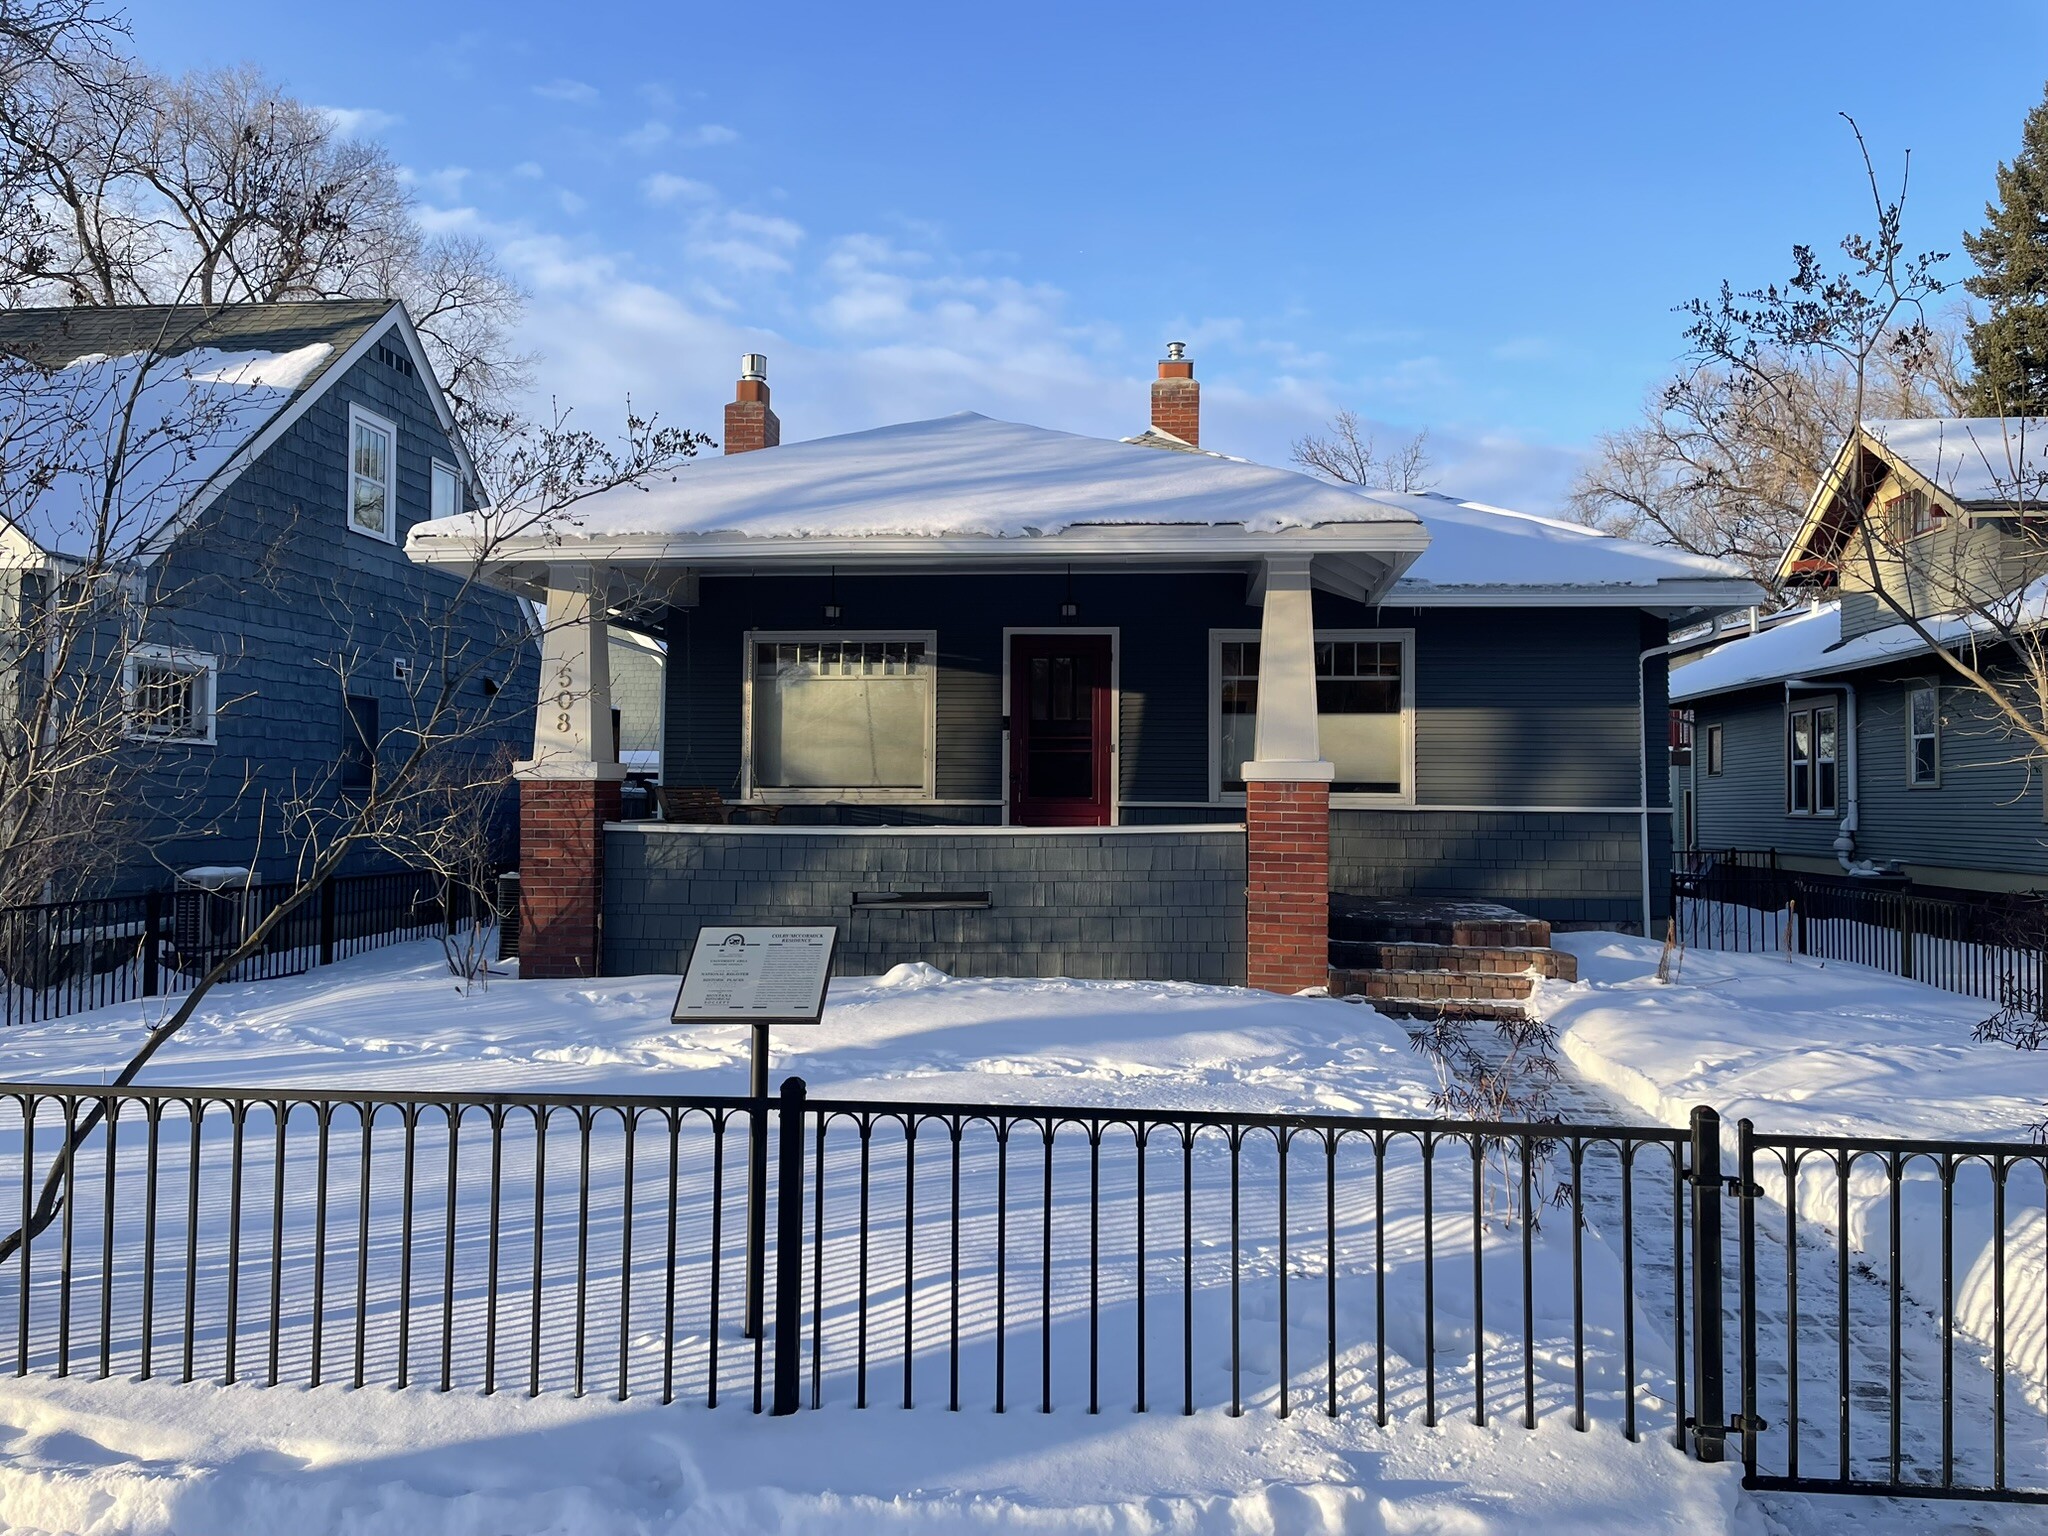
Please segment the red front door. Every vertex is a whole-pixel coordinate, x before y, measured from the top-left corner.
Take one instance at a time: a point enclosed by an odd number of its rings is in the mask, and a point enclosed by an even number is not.
[[[1016,825],[1065,826],[1109,825],[1111,818],[1111,644],[1108,635],[1053,634],[1016,635],[1011,640],[1009,718],[1011,742],[1010,819]]]

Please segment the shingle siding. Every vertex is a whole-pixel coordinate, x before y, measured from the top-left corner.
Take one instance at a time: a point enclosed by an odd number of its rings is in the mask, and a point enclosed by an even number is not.
[[[345,693],[367,694],[379,700],[380,728],[387,732],[410,717],[413,695],[438,686],[437,658],[446,655],[450,672],[488,671],[502,687],[494,698],[472,681],[464,705],[482,724],[468,750],[510,756],[530,750],[536,658],[519,605],[505,594],[473,589],[462,597],[462,617],[452,630],[443,622],[460,581],[410,562],[401,547],[406,530],[429,513],[431,462],[457,463],[423,382],[376,360],[374,349],[344,374],[178,538],[157,568],[160,602],[150,613],[150,640],[214,654],[220,659],[215,746],[130,746],[141,773],[138,852],[124,863],[125,885],[161,884],[166,871],[201,863],[254,864],[265,877],[287,873],[295,852],[291,829],[278,824],[279,803],[329,773],[342,740]],[[399,545],[351,532],[346,521],[348,405],[353,402],[395,424]],[[413,662],[412,690],[393,678],[393,656]]]
[[[899,962],[922,961],[957,975],[1141,978],[1241,984],[1246,973],[1245,842],[1236,829],[1199,833],[1006,833],[708,832],[615,827],[606,833],[603,971],[611,975],[682,972],[701,924],[834,923],[842,934],[834,965],[840,975],[880,974]],[[988,891],[988,908],[924,911],[853,909],[855,892]]]

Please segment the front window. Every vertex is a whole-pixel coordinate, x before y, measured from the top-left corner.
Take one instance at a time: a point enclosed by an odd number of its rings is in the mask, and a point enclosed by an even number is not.
[[[756,634],[750,637],[751,664],[748,677],[749,781],[752,791],[797,798],[874,795],[889,798],[929,798],[933,792],[933,728],[936,674],[931,636],[879,634],[814,636]]]
[[[1834,815],[1838,805],[1838,708],[1832,704],[1800,708],[1787,715],[1787,810],[1792,815]]]
[[[1406,631],[1329,631],[1316,634],[1315,649],[1319,744],[1322,756],[1337,768],[1332,792],[1399,797],[1408,791],[1409,680],[1412,639]],[[1243,793],[1242,765],[1255,759],[1260,645],[1254,635],[1229,633],[1218,636],[1216,676],[1216,772],[1219,793]]]
[[[361,533],[388,540],[396,539],[395,450],[395,430],[389,422],[352,406],[350,411],[349,502],[350,526]]]
[[[1723,770],[1723,726],[1716,724],[1706,727],[1705,740],[1706,771],[1709,776],[1719,776]]]
[[[1909,761],[1909,783],[1915,787],[1933,787],[1938,785],[1940,770],[1940,723],[1937,688],[1931,684],[1911,686],[1907,692],[1907,706]]]
[[[207,744],[214,741],[214,700],[217,665],[213,656],[152,646],[142,649],[128,659],[124,670],[126,734],[132,740],[166,743]]]

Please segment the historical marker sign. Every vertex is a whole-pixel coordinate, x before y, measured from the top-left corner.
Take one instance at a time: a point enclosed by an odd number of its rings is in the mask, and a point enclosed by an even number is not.
[[[675,1023],[817,1024],[822,1010],[837,933],[836,927],[713,927],[701,927],[671,1016]]]

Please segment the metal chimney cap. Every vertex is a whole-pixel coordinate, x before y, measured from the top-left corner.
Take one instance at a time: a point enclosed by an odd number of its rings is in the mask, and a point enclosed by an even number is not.
[[[1169,341],[1166,348],[1168,361],[1181,361],[1185,359],[1186,343],[1182,341]]]
[[[757,380],[765,382],[767,360],[764,354],[750,353],[743,355],[741,361],[741,379],[746,380]]]

